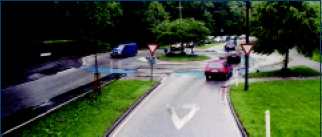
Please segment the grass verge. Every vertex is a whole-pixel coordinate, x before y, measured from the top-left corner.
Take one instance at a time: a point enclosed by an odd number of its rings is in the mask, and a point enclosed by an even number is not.
[[[107,86],[102,89],[102,94],[95,99],[93,98],[83,98],[67,105],[63,107],[57,111],[43,118],[20,130],[17,134],[17,136],[27,137],[31,136],[35,137],[56,136],[67,136],[90,137],[94,137],[103,136],[106,130],[110,128],[113,124],[135,101],[152,87],[156,83],[154,82],[139,80],[120,80],[114,82]]]
[[[158,57],[159,60],[168,61],[182,62],[193,61],[199,61],[208,60],[209,58],[208,56],[202,55],[182,55],[168,56],[162,55]]]
[[[223,46],[223,43],[216,43],[214,44],[204,44],[196,47],[196,48],[201,49],[206,49],[218,46]]]
[[[265,118],[264,114],[266,110],[270,110],[271,116],[271,137],[313,137],[320,135],[320,124],[319,120],[320,108],[320,93],[319,88],[320,82],[317,78],[316,80],[297,80],[275,81],[252,83],[248,92],[243,92],[243,86],[232,87],[230,96],[232,103],[240,119],[250,136],[251,137],[261,137],[265,136]]]
[[[284,75],[283,72],[280,70],[271,71],[265,72],[257,72],[251,73],[250,72],[249,77],[253,78],[268,77],[282,77],[280,76],[287,77],[304,77],[315,76],[319,76],[320,74],[319,72],[312,69],[308,67],[304,66],[297,66],[290,68]]]

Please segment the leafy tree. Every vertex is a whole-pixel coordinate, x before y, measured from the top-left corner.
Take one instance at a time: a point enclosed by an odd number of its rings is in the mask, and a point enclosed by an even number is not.
[[[102,3],[97,3],[96,6],[95,13],[93,17],[94,20],[96,25],[98,25],[102,27],[115,27],[115,26],[118,22],[120,18],[123,14],[123,12],[119,3],[115,2],[104,2]]]
[[[165,10],[162,4],[156,1],[154,1],[150,3],[147,10],[145,11],[144,16],[145,17],[144,20],[148,25],[149,28],[152,28],[157,25],[161,23],[162,21],[170,19],[169,18],[169,13],[165,11]]]
[[[192,42],[197,43],[202,40],[206,39],[206,37],[210,32],[203,22],[192,19],[176,19],[178,20],[170,21],[165,21],[156,26],[153,30],[157,38],[157,40],[161,43],[172,44],[179,43],[177,42],[185,43]]]
[[[110,43],[114,40],[113,37],[114,37],[112,32],[117,32],[115,31],[119,28],[117,26],[120,22],[121,18],[123,15],[123,11],[119,2],[110,1],[108,2],[96,2],[91,14],[90,18],[92,22],[92,30],[88,30],[91,32],[90,36],[91,41],[97,43],[95,44],[99,47],[110,45],[109,46],[111,45],[106,43]],[[109,48],[111,47],[106,47]]]
[[[292,1],[288,2],[267,2],[260,4],[256,8],[256,14],[253,21],[252,25],[254,34],[258,39],[255,47],[254,48],[255,52],[267,54],[277,51],[281,54],[285,56],[283,70],[287,70],[287,67],[289,59],[289,49],[295,48],[301,53],[307,56],[312,55],[313,50],[317,48],[319,44],[318,24],[316,24],[316,17],[317,15],[313,8],[309,7],[306,3],[298,1]]]

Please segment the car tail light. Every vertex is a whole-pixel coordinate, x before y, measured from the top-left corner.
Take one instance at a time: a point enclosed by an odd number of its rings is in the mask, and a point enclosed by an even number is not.
[[[223,67],[223,72],[226,73],[228,72],[228,68],[226,66],[224,69]]]

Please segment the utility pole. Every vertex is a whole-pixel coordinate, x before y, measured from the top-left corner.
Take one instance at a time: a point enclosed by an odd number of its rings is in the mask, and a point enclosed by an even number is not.
[[[179,12],[179,16],[181,22],[182,19],[182,8],[183,8],[181,4],[181,0],[179,2],[179,8],[178,6]]]

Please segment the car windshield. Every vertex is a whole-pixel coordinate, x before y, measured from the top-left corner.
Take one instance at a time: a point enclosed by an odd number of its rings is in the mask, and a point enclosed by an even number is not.
[[[122,49],[126,46],[123,44],[122,44],[118,46],[118,49]]]

